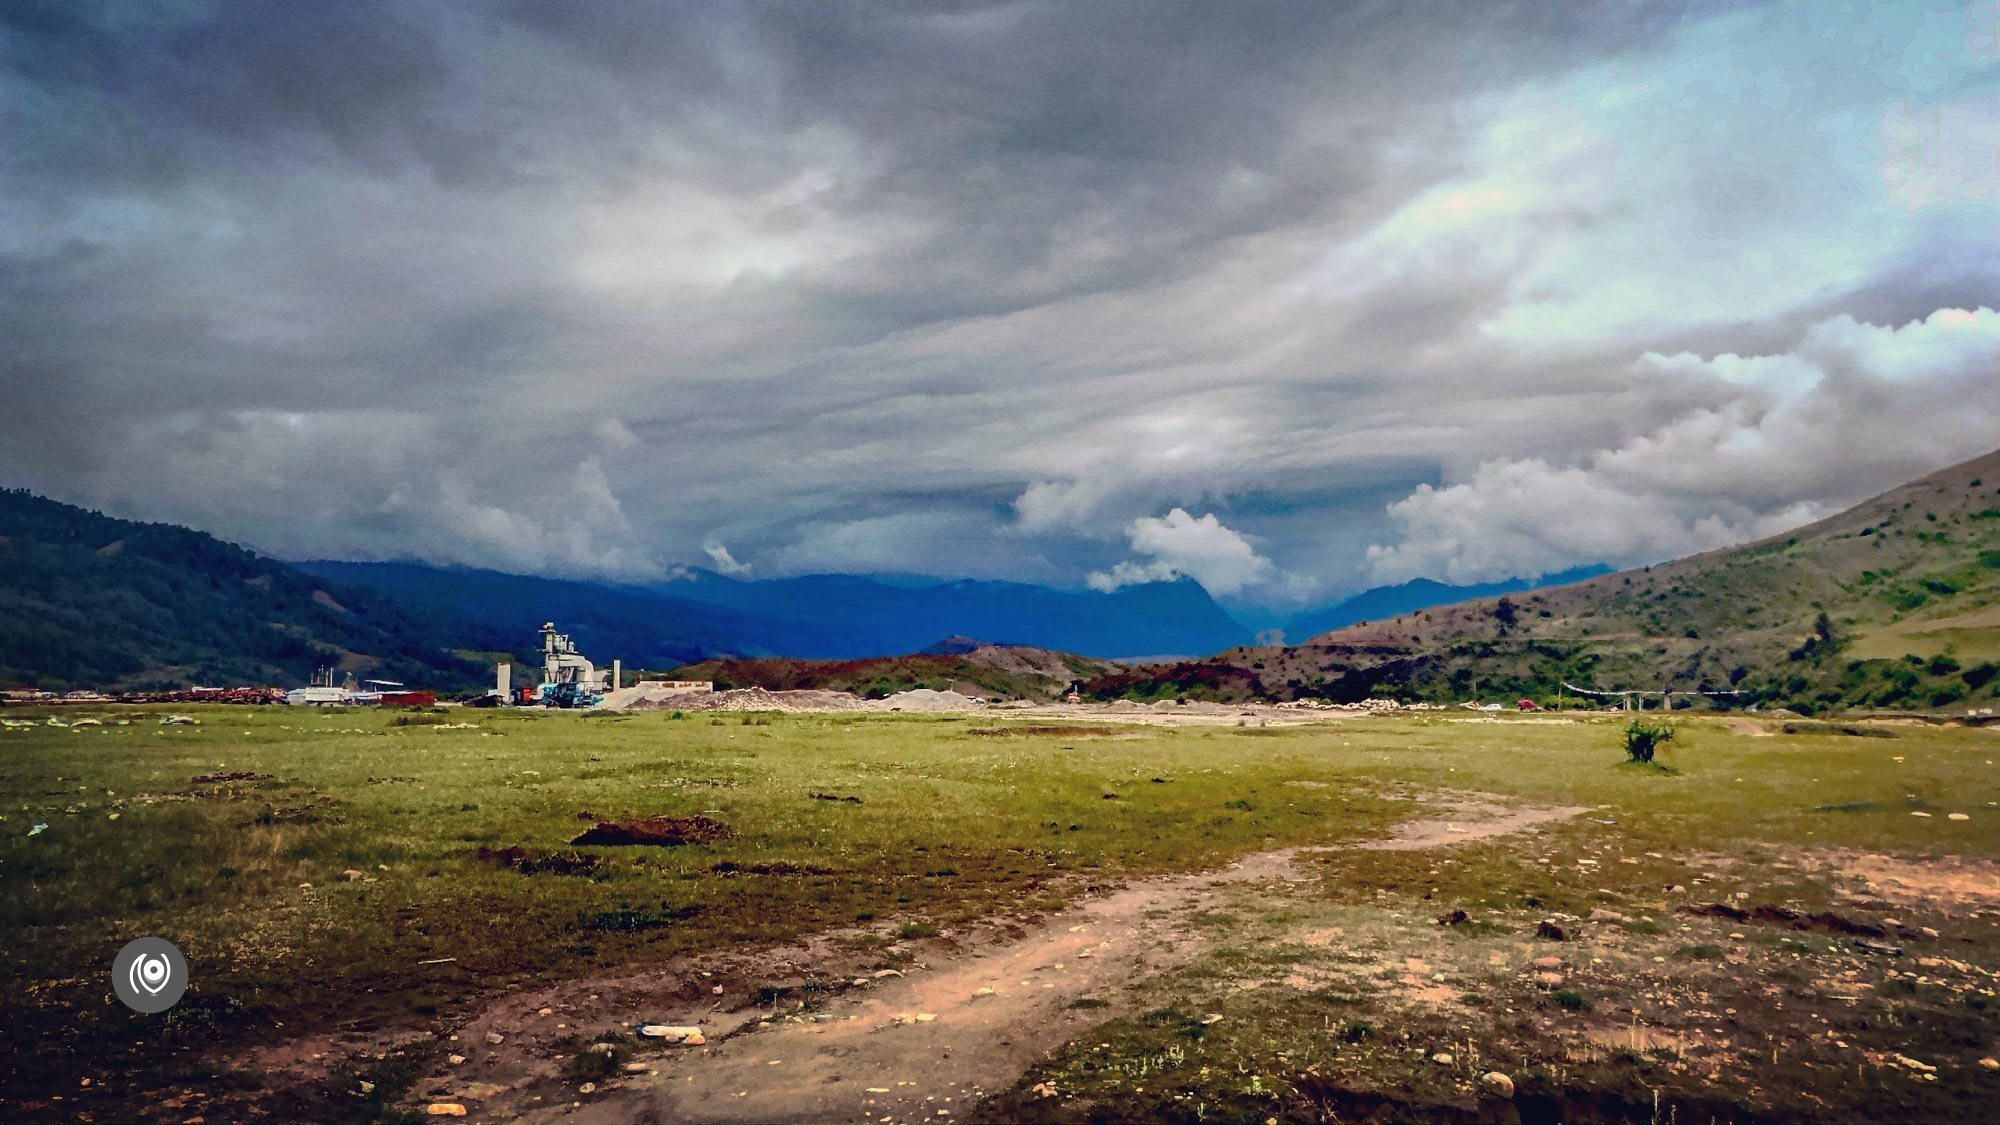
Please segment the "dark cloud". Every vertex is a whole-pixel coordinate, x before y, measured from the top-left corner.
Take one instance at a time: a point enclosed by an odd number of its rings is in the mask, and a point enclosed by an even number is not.
[[[1513,4],[12,4],[0,15],[0,371],[16,409],[0,412],[0,476],[67,498],[177,519],[292,555],[413,556],[566,573],[652,574],[714,558],[768,572],[874,569],[1083,582],[1088,574],[1204,567],[1243,598],[1284,601],[1369,581],[1376,571],[1595,561],[1586,537],[1478,557],[1428,539],[1477,517],[1483,464],[1579,471],[1582,496],[1658,494],[1690,507],[1635,552],[1689,545],[1711,486],[1638,479],[1625,450],[1716,418],[1776,409],[1708,364],[1723,353],[1784,355],[1839,316],[1899,326],[1940,309],[1995,304],[1994,208],[1952,146],[1898,140],[1991,96],[1992,63],[1912,5],[1818,19],[1797,10],[1616,2],[1581,7]],[[1764,525],[1811,496],[1730,491],[1725,530]],[[1816,416],[1829,435],[1853,432],[1867,412],[1851,394]],[[1903,468],[1771,474],[1846,489]],[[1959,427],[1929,426],[1926,456],[1961,452]],[[1900,382],[1902,402],[1941,392],[1949,378]],[[1446,512],[1417,488],[1466,485]]]

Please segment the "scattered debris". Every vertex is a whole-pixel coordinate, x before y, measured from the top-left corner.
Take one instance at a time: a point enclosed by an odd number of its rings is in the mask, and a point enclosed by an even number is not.
[[[497,849],[481,846],[476,853],[478,859],[501,864],[525,874],[550,873],[560,875],[593,875],[599,868],[602,861],[601,857],[571,851],[538,853],[517,845],[502,849]]]
[[[320,822],[321,817],[310,805],[290,806],[279,806],[265,805],[255,817],[253,823],[260,826],[270,826],[280,824],[308,824]]]
[[[853,803],[858,804],[862,803],[862,798],[857,795],[844,795],[827,792],[815,792],[808,794],[812,799],[825,801]]]
[[[269,780],[273,776],[251,771],[224,771],[220,772],[195,775],[191,780],[193,784],[210,784],[230,782]]]
[[[815,875],[820,876],[846,874],[841,869],[782,860],[777,861],[740,864],[734,861],[719,861],[709,869],[718,874],[789,875]]]
[[[1888,936],[1885,926],[1854,919],[1829,911],[1803,915],[1791,909],[1773,904],[1765,904],[1746,910],[1720,902],[1711,902],[1699,905],[1681,908],[1681,913],[1696,916],[1725,918],[1735,922],[1752,921],[1785,924],[1799,930],[1809,930],[1816,927],[1838,933],[1876,938]]]

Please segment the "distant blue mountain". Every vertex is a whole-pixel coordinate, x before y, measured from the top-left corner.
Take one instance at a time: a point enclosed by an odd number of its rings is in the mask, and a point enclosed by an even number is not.
[[[605,663],[616,656],[632,667],[665,668],[718,655],[768,655],[830,643],[833,638],[811,625],[775,620],[691,600],[601,584],[410,562],[365,563],[315,560],[292,564],[307,573],[386,594],[423,617],[477,623],[485,633],[508,636],[515,651],[539,648],[536,632],[544,621],[554,621],[587,654]]]
[[[618,655],[630,666],[662,667],[716,656],[861,657],[911,653],[952,634],[1111,658],[1157,653],[1206,654],[1249,641],[1249,631],[1223,611],[1199,584],[1187,579],[1125,587],[1110,593],[1064,591],[1021,583],[822,575],[749,582],[698,569],[677,580],[638,586],[618,586],[413,563],[309,562],[294,564],[309,573],[384,592],[417,609],[530,635],[544,620],[555,620],[588,653],[604,661]]]
[[[1113,658],[1154,653],[1209,653],[1248,641],[1250,632],[1226,613],[1195,580],[1187,579],[1126,586],[1110,593],[1066,591],[1014,582],[958,580],[946,581],[826,574],[754,581],[735,580],[706,571],[694,571],[689,578],[644,587],[651,592],[761,616],[824,626],[836,634],[809,650],[796,648],[783,655],[827,658],[910,653],[951,635]]]
[[[1302,643],[1310,637],[1359,622],[1378,620],[1441,605],[1579,581],[1612,571],[1605,564],[1593,564],[1528,579],[1516,578],[1493,583],[1468,585],[1452,585],[1428,579],[1417,579],[1396,585],[1372,588],[1340,602],[1299,613],[1288,619],[1284,628],[1290,643]]]

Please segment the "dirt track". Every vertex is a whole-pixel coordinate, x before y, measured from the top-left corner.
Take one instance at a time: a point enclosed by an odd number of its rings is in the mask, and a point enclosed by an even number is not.
[[[1028,930],[1004,927],[984,943],[886,973],[829,942],[768,955],[756,964],[708,970],[680,967],[642,977],[576,982],[498,1002],[458,1033],[468,1058],[418,1086],[423,1102],[460,1101],[477,1117],[596,1122],[950,1120],[984,1095],[1008,1087],[1037,1060],[1122,1007],[1124,986],[1200,956],[1206,943],[1186,920],[1201,911],[1226,905],[1226,892],[1250,883],[1297,881],[1289,850],[1255,854],[1216,872],[1145,880],[1079,905]],[[673,1023],[700,1023],[710,1042],[700,1047],[662,1047],[585,1096],[560,1076],[555,1039],[630,1029],[642,1019]],[[1387,839],[1357,846],[1398,850],[1438,847],[1527,829],[1583,810],[1452,805],[1459,818],[1411,822]],[[710,995],[717,987],[740,998],[740,980],[786,977],[833,997],[821,1006],[776,999],[770,1007],[733,1006]]]

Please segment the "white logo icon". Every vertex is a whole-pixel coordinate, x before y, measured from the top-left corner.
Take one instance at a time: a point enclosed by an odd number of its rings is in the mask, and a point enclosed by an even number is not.
[[[166,957],[162,955],[147,956],[142,954],[133,961],[129,971],[131,981],[135,989],[143,989],[147,994],[157,995],[165,989],[171,977],[171,967]]]
[[[166,1011],[181,999],[188,986],[189,976],[186,958],[178,948],[165,939],[149,936],[135,939],[125,945],[114,959],[111,969],[111,983],[120,1001],[138,1013],[154,1014]]]

